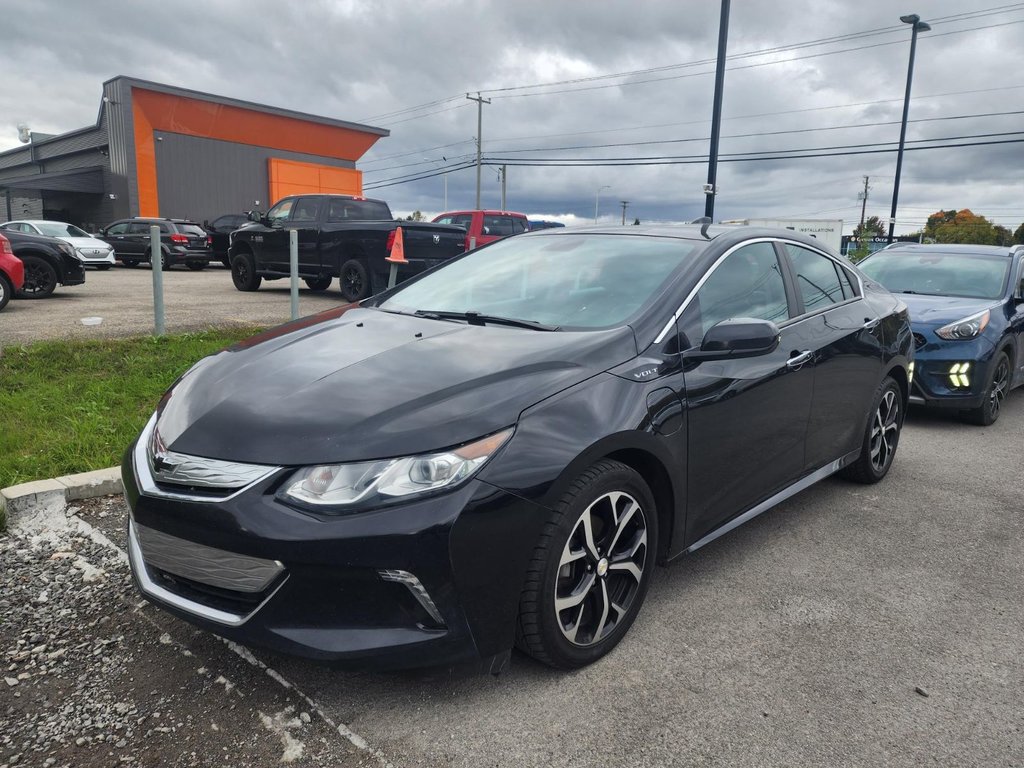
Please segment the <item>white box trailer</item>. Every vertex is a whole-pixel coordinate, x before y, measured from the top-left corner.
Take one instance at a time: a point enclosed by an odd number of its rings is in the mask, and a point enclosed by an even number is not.
[[[789,229],[821,240],[835,251],[840,252],[842,242],[843,220],[784,219],[752,219],[745,219],[722,221],[721,224],[732,224]]]

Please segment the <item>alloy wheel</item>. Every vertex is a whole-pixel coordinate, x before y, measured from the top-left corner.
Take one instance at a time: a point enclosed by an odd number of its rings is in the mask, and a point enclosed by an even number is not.
[[[1005,355],[1001,357],[994,375],[989,395],[989,409],[993,422],[1000,412],[1001,404],[1006,395],[1009,381],[1009,365],[1008,360]]]
[[[352,296],[362,296],[364,288],[362,277],[355,269],[350,269],[345,272],[343,278],[344,286],[346,290],[346,294]]]
[[[879,404],[874,417],[870,445],[870,453],[872,465],[876,471],[880,472],[886,468],[894,453],[899,429],[899,400],[896,392],[892,389],[888,389],[883,396]]]
[[[636,499],[624,492],[613,491],[599,497],[589,505],[576,522],[563,550],[555,583],[554,608],[558,625],[565,638],[575,646],[584,647],[594,645],[609,635],[628,613],[640,589],[648,552],[647,524],[644,511]]]

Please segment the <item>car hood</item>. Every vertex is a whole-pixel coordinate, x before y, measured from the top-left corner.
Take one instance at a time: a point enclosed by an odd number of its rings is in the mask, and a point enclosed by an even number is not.
[[[105,250],[109,250],[110,246],[107,242],[91,237],[69,237],[58,238],[71,244],[76,248],[92,248]]]
[[[637,356],[635,337],[630,327],[585,333],[551,332],[440,321],[352,306],[323,313],[274,329],[200,361],[171,388],[161,401],[158,429],[167,449],[187,454],[250,463],[292,465],[353,461],[417,454],[460,444],[513,425],[523,410],[549,396]]]
[[[959,320],[997,305],[998,300],[963,297],[904,294],[899,295],[908,307],[912,325],[920,324],[928,327],[941,326]]]

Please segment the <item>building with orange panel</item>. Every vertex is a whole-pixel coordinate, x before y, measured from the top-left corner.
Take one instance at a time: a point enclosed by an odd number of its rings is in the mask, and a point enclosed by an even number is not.
[[[355,163],[388,130],[244,101],[121,76],[105,82],[96,125],[55,136],[30,132],[27,145],[0,154],[0,221],[28,218],[45,218],[67,221],[87,229],[97,229],[112,220],[132,216],[157,216],[200,221],[256,208],[264,211],[281,196],[304,192],[362,193],[362,176]]]

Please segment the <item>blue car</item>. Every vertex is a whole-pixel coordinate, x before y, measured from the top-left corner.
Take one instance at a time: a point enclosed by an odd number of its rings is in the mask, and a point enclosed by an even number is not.
[[[910,311],[916,350],[911,403],[960,410],[967,420],[986,427],[997,420],[1003,401],[1011,389],[1024,383],[1024,246],[928,245],[902,244],[875,253],[858,265],[868,276],[903,298]]]

